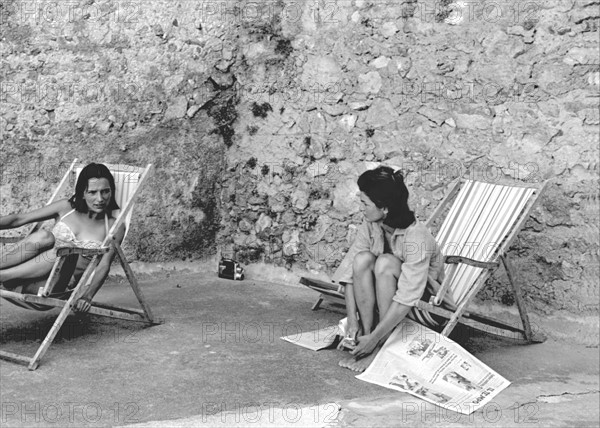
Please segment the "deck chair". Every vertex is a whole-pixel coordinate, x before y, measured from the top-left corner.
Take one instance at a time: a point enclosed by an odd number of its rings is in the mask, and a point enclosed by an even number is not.
[[[55,308],[62,308],[50,330],[33,357],[27,357],[0,350],[0,358],[28,366],[29,370],[35,370],[78,299],[85,293],[102,255],[109,251],[111,245],[115,247],[117,257],[142,309],[137,309],[97,304],[93,302],[88,313],[113,318],[141,322],[151,325],[159,324],[163,321],[155,319],[144,297],[134,274],[126,259],[121,247],[113,236],[121,224],[125,223],[127,235],[132,215],[135,199],[147,178],[152,168],[151,164],[141,168],[124,165],[115,165],[105,164],[115,177],[115,197],[120,210],[112,212],[117,218],[104,241],[101,249],[88,249],[69,247],[57,249],[57,258],[44,287],[39,290],[38,295],[22,294],[17,292],[0,289],[0,296],[10,302],[22,307],[35,310],[47,310]],[[53,294],[53,288],[62,280],[69,279],[75,268],[78,255],[88,255],[93,257],[77,284],[71,292],[60,295]],[[85,165],[81,164],[75,159],[48,202],[49,205],[64,195],[69,187],[74,187],[77,177]],[[28,233],[38,230],[42,223],[35,223]],[[14,241],[14,238],[10,238],[4,242]]]
[[[546,338],[539,332],[533,333],[530,324],[515,271],[507,256],[508,251],[543,191],[547,183],[519,185],[504,185],[471,180],[459,179],[451,187],[448,193],[425,224],[430,228],[446,214],[435,238],[444,254],[445,278],[442,284],[437,284],[439,291],[427,301],[419,301],[417,306],[423,311],[441,316],[449,320],[441,334],[448,336],[459,322],[479,330],[496,335],[529,342],[543,342]],[[522,327],[473,312],[468,309],[468,303],[478,292],[501,263],[505,267],[522,323]],[[312,309],[316,311],[326,297],[339,301],[344,299],[344,286],[308,278],[301,278],[300,282],[321,293]],[[442,308],[444,298],[452,303],[453,310]],[[436,282],[432,277],[429,282]]]

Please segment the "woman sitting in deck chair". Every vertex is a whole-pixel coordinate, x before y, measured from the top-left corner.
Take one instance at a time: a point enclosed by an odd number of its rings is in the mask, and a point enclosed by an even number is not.
[[[49,276],[56,257],[56,248],[74,246],[96,249],[101,247],[102,243],[115,220],[112,216],[112,211],[120,209],[115,200],[115,180],[108,168],[102,164],[91,163],[82,169],[77,181],[74,195],[69,199],[60,200],[28,213],[14,214],[0,217],[0,229],[14,228],[27,224],[54,218],[56,222],[51,232],[39,230],[31,234],[21,241],[8,247],[1,248],[0,282],[3,287],[10,290],[22,286],[22,293],[35,294]],[[81,312],[87,312],[91,306],[91,300],[103,284],[108,275],[115,252],[112,246],[110,250],[103,255],[96,269],[87,293],[78,300],[74,309]],[[63,299],[78,282],[90,260],[82,254],[69,271],[68,278],[58,283],[54,290]],[[121,244],[125,231],[125,226],[121,225],[116,234],[115,239]]]
[[[414,304],[427,293],[436,291],[427,289],[428,276],[441,282],[444,275],[443,258],[435,239],[424,225],[418,222],[408,206],[408,191],[400,172],[394,172],[392,168],[382,166],[365,172],[359,177],[358,182],[365,220],[359,228],[354,242],[332,279],[338,282],[347,283],[345,294],[348,322],[346,338],[340,344],[339,348],[350,347],[352,356],[341,361],[339,365],[356,371],[364,371],[395,327],[407,316],[435,328],[443,319],[433,319],[430,314],[419,311]]]

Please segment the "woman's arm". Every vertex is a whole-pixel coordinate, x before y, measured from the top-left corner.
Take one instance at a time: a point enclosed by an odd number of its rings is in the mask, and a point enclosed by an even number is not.
[[[78,301],[75,307],[75,310],[81,312],[87,312],[91,307],[91,302],[96,293],[97,293],[104,283],[108,276],[112,262],[114,259],[116,252],[114,245],[111,245],[109,251],[103,255],[95,271],[91,284],[86,292]],[[125,232],[125,225],[122,224],[117,231],[115,235],[117,243],[121,244],[123,240]]]
[[[0,230],[15,228],[31,223],[50,219],[58,217],[60,213],[70,209],[71,207],[66,198],[30,212],[24,213],[18,213],[0,217]]]

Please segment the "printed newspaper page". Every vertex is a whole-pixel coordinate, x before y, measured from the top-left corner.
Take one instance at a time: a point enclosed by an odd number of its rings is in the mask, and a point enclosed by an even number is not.
[[[394,331],[365,372],[356,377],[359,379],[392,389],[408,393],[439,406],[464,414],[470,414],[483,406],[511,383],[481,362],[453,341],[411,320],[405,319]]]
[[[332,345],[335,341],[339,332],[339,327],[334,325],[317,330],[309,331],[300,331],[295,334],[281,337],[282,340],[316,351],[326,348]]]

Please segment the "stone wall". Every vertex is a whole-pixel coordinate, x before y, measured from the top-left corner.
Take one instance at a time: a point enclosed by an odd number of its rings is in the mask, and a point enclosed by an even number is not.
[[[2,152],[2,211],[6,212],[37,207],[46,201],[72,159],[143,165],[152,162],[155,171],[143,192],[127,243],[131,257],[146,261],[196,258],[216,252],[216,235],[220,220],[220,203],[218,195],[227,147],[231,144],[231,124],[235,120],[234,95],[231,90],[235,77],[228,70],[235,59],[231,54],[235,36],[233,28],[203,19],[195,2],[128,2],[87,0],[80,2],[7,2],[2,4]]]
[[[549,182],[546,194],[519,236],[510,254],[519,272],[528,303],[541,311],[564,309],[591,314],[598,310],[598,102],[599,72],[597,47],[598,29],[598,2],[527,3],[517,2],[456,4],[423,2],[336,1],[305,4],[302,9],[289,1],[271,38],[251,39],[242,49],[247,66],[238,77],[240,135],[227,153],[229,171],[223,178],[221,248],[248,263],[257,261],[330,274],[343,256],[361,219],[356,195],[356,176],[375,163],[391,164],[403,169],[411,189],[411,207],[425,220],[446,192],[451,181],[460,174],[487,181]],[[513,305],[505,273],[500,269],[479,297]],[[289,40],[292,48],[287,56],[277,52],[282,40]]]
[[[547,191],[510,253],[520,274],[528,303],[544,314],[563,309],[580,315],[598,312],[599,251],[598,246],[598,102],[600,79],[598,52],[599,3],[593,0],[529,2],[368,1],[364,0],[243,2],[223,1],[126,2],[86,0],[71,8],[53,9],[53,2],[13,2],[2,3],[2,51],[2,212],[39,206],[71,158],[155,165],[155,174],[142,195],[128,246],[130,256],[145,261],[199,259],[221,252],[247,263],[262,262],[300,272],[331,273],[343,256],[361,219],[355,194],[357,175],[377,162],[402,167],[411,190],[410,204],[420,218],[426,219],[444,195],[451,180],[461,174],[484,180],[549,181]],[[504,272],[494,276],[479,298],[513,305]]]

